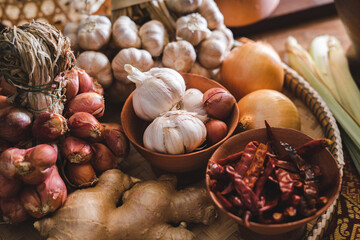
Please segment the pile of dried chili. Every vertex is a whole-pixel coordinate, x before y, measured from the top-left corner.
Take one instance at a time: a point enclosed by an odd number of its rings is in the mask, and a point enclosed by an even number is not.
[[[290,144],[279,141],[275,139],[272,133],[271,127],[266,123],[268,140],[266,144],[260,143],[256,141],[252,141],[247,144],[243,151],[228,156],[215,162],[211,161],[208,166],[207,172],[210,177],[210,190],[214,193],[225,209],[244,219],[245,224],[249,225],[249,220],[265,224],[282,223],[298,220],[315,214],[317,210],[326,204],[328,200],[326,196],[321,196],[319,190],[319,184],[321,180],[321,172],[319,166],[312,163],[307,159],[313,154],[332,144],[332,140],[320,138],[312,140],[297,148],[293,148]],[[282,146],[287,154],[279,157],[278,150],[275,146]]]

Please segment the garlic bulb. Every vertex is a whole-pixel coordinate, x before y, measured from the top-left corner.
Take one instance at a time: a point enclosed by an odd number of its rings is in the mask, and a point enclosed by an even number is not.
[[[133,95],[133,105],[136,115],[140,118],[147,121],[151,121],[157,117],[162,113],[168,111],[181,100],[185,92],[185,82],[182,76],[175,70],[168,68],[153,68],[146,72],[142,72],[129,64],[125,64],[124,68],[128,75],[128,79],[136,84],[136,88]]]
[[[77,61],[76,65],[80,68],[84,69],[90,76],[94,78],[101,84],[103,88],[107,88],[111,85],[113,80],[113,76],[112,72],[111,65],[106,55],[100,52],[94,51],[85,51],[81,53],[77,59]]]
[[[213,31],[213,32],[210,37],[201,42],[200,46],[198,50],[198,59],[201,64],[202,65],[206,68],[211,69],[219,67],[219,66],[229,52],[229,44],[224,34],[220,31]]]
[[[189,42],[194,46],[198,45],[202,40],[208,37],[211,33],[211,32],[207,27],[207,23],[206,19],[202,17],[199,13],[193,13],[179,18],[176,22],[176,36],[177,40],[185,40]]]
[[[121,48],[131,48],[129,47],[140,48],[141,46],[141,40],[138,34],[138,28],[135,22],[132,20],[127,16],[120,16],[114,23],[112,28],[113,34],[113,38],[117,46]]]
[[[107,89],[107,93],[109,101],[115,103],[121,103],[125,102],[129,95],[133,92],[135,88],[135,84],[124,84],[118,81],[114,81],[112,85]]]
[[[162,52],[164,47],[169,41],[168,35],[166,30],[163,24],[159,21],[155,20],[152,20],[147,22],[140,27],[139,34],[141,39],[142,47],[150,52],[150,54],[154,57],[160,56]]]
[[[201,121],[205,122],[208,118],[208,117],[207,113],[203,105],[203,93],[199,90],[194,88],[190,88],[185,91],[185,94],[180,104],[180,108],[189,112],[193,112],[197,114],[196,117],[198,117]]]
[[[234,45],[234,39],[232,31],[229,28],[223,27],[217,29],[212,32],[213,38],[221,39],[223,41],[227,42],[227,50],[230,51]]]
[[[220,11],[217,5],[214,0],[203,0],[201,6],[200,4],[199,11],[200,13],[207,21],[209,29],[213,30],[214,29],[224,26],[224,17],[222,13]]]
[[[182,13],[182,14],[194,12],[199,8],[203,1],[204,0],[167,0],[166,3],[167,7],[171,10],[178,13]]]
[[[97,50],[99,49],[109,42],[111,35],[111,22],[107,17],[98,15],[91,15],[85,19],[80,22],[78,33],[78,41],[81,48],[85,50]]]
[[[135,67],[144,72],[149,70],[153,67],[154,63],[154,62],[149,52],[145,50],[133,48],[125,48],[120,51],[114,58],[111,65],[112,65],[112,69],[115,77],[118,81],[124,84],[128,84],[133,82],[127,79],[127,73],[124,68],[125,63],[126,64],[130,64]]]
[[[194,47],[187,41],[183,40],[175,42],[172,42],[166,45],[164,49],[162,60],[163,66],[171,68],[179,72],[187,72],[190,70],[196,59],[196,53]]]
[[[75,51],[79,49],[78,38],[77,33],[78,35],[79,24],[72,22],[68,22],[64,27],[64,31],[63,29],[64,35],[64,36],[68,37],[70,40],[71,45],[71,49]]]
[[[192,152],[204,142],[206,138],[206,128],[202,121],[197,118],[194,113],[181,110],[170,111],[156,118],[145,130],[143,137],[144,146],[149,149],[158,152],[170,154],[180,154]]]
[[[208,70],[202,66],[196,61],[193,65],[190,71],[190,73],[198,74],[208,78],[211,78],[211,76]]]

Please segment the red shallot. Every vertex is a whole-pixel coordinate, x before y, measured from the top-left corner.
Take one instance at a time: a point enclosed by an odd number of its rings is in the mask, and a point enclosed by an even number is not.
[[[21,202],[19,197],[17,195],[16,197],[0,199],[0,211],[2,214],[3,220],[8,223],[17,223],[22,222],[29,218],[29,216],[26,211]]]
[[[90,141],[97,142],[101,141],[103,138],[104,132],[104,128],[102,125],[92,114],[84,112],[77,112],[70,117],[68,123],[69,128],[72,135],[80,138],[89,139]]]
[[[99,143],[95,143],[91,145],[94,152],[95,153],[93,158],[91,162],[91,164],[96,172],[99,174],[107,170],[112,169],[117,167],[117,159],[115,156],[108,147],[103,144]]]
[[[66,138],[62,144],[61,148],[61,152],[62,154],[69,162],[74,163],[84,163],[90,161],[93,155],[93,151],[90,145],[85,141],[81,139],[71,136],[70,136]]]
[[[91,186],[93,184],[97,181],[97,178],[94,170],[91,164],[90,163],[80,164],[73,164],[69,163],[66,167],[66,176],[69,181],[73,184],[79,187]]]
[[[74,68],[72,69],[61,73],[56,77],[54,81],[57,82],[61,81],[65,81],[65,85],[66,91],[65,93],[67,101],[71,100],[72,98],[78,94],[79,90],[79,83],[78,70]]]
[[[61,136],[65,134],[67,130],[67,121],[62,115],[55,113],[46,112],[39,115],[35,120],[32,127],[32,131],[33,135],[37,140],[44,141],[48,142],[56,139]]]
[[[88,92],[92,89],[93,78],[89,75],[87,74],[85,70],[81,69],[80,68],[78,72],[79,80],[79,93],[83,93]]]
[[[130,150],[130,146],[129,141],[124,132],[120,124],[114,123],[104,123],[105,130],[104,135],[106,145],[108,146],[115,155],[116,157],[120,157],[123,158],[127,156]]]
[[[211,116],[217,119],[224,120],[229,116],[231,112],[236,101],[232,94],[230,93],[226,90],[222,88],[211,88],[204,93],[203,97],[203,101],[204,107],[207,113]]]
[[[210,119],[205,125],[207,132],[207,139],[208,143],[212,145],[218,142],[226,136],[228,131],[228,127],[227,127],[226,123],[220,120],[214,119]]]
[[[20,189],[22,184],[20,180],[16,178],[10,179],[5,178],[1,173],[0,176],[0,198],[8,198],[17,195]]]
[[[66,116],[69,117],[75,113],[78,112],[85,112],[89,113],[93,115],[97,118],[101,117],[104,113],[105,107],[104,97],[101,95],[97,93],[93,92],[85,92],[87,93],[83,93],[79,94],[72,99],[68,104],[66,110]]]
[[[0,174],[1,174],[8,179],[14,179],[14,178],[17,174],[17,169],[16,165],[24,161],[26,150],[22,149],[14,148],[10,148],[6,150],[0,155]]]

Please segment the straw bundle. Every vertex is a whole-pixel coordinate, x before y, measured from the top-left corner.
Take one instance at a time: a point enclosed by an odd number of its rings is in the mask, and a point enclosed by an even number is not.
[[[61,32],[51,25],[39,22],[32,22],[17,27],[4,29],[0,34],[0,70],[0,77],[3,76],[5,80],[16,88],[16,94],[10,98],[14,104],[25,107],[36,115],[42,112],[53,112],[61,114],[63,110],[64,82],[55,82],[54,80],[57,75],[71,67],[75,63],[75,58],[70,48],[70,43],[68,39],[63,36]]]

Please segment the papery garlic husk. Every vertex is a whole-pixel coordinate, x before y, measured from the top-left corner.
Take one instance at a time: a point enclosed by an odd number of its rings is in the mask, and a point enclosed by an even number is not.
[[[205,18],[203,17],[198,13],[193,13],[179,18],[176,22],[176,36],[177,40],[185,40],[189,42],[194,46],[198,45],[201,41],[209,36],[210,36],[211,32],[207,27],[207,22]]]
[[[141,40],[138,34],[138,28],[135,22],[132,20],[127,16],[120,16],[114,23],[112,28],[113,32],[113,38],[117,46],[121,48],[131,48],[129,47],[140,48],[141,46]]]
[[[145,130],[143,137],[144,146],[149,149],[157,152],[169,154],[182,154],[192,152],[204,142],[206,138],[206,129],[204,123],[196,117],[196,113],[193,113],[182,110],[177,110],[175,111],[170,111],[156,118]]]
[[[185,91],[185,95],[180,103],[180,108],[189,112],[193,112],[197,113],[196,117],[198,117],[201,121],[205,122],[208,118],[207,112],[206,111],[203,105],[203,93],[199,90],[194,88],[190,88]]]
[[[145,50],[149,51],[152,56],[156,57],[160,56],[162,52],[165,45],[169,42],[169,38],[166,30],[163,24],[159,21],[155,20],[151,20],[142,25],[139,30],[139,34],[141,39],[142,46]]]
[[[168,68],[153,68],[147,72],[142,72],[138,69],[128,64],[126,64],[124,68],[128,74],[128,79],[136,84],[136,88],[133,95],[133,106],[136,115],[140,118],[147,121],[151,121],[157,117],[162,113],[168,111],[181,100],[184,95],[186,87],[183,77],[175,70]]]
[[[209,29],[213,30],[214,29],[224,26],[224,17],[214,0],[203,0],[202,3],[199,8],[199,13],[207,20]]]
[[[194,48],[189,42],[184,40],[181,40],[176,42],[172,42],[166,45],[164,49],[162,60],[163,66],[171,68],[179,72],[189,72],[192,67],[196,59],[196,53]]]
[[[228,42],[227,39],[223,33],[221,32],[214,31],[209,38],[206,39],[200,43],[198,50],[198,59],[201,65],[205,67],[205,68],[212,69],[219,67],[222,62],[225,58],[229,52]]]
[[[111,66],[115,77],[120,83],[124,84],[128,84],[132,83],[131,81],[127,79],[127,75],[128,75],[124,68],[125,63],[126,64],[130,64],[135,67],[144,72],[149,70],[154,66],[154,62],[151,55],[147,50],[132,48],[125,48],[127,49],[122,49],[115,57],[112,62]]]
[[[195,11],[199,8],[203,1],[204,0],[167,0],[166,3],[167,7],[171,10],[175,12],[184,14],[185,13],[190,13]]]
[[[78,35],[78,42],[80,47],[85,50],[98,50],[108,43],[110,39],[111,35],[111,22],[107,17],[99,15],[90,15],[90,16],[82,20],[79,25]]]
[[[234,45],[234,39],[232,31],[228,28],[224,26],[214,30],[211,35],[213,35],[210,37],[226,42],[228,52],[229,51],[230,51]]]

